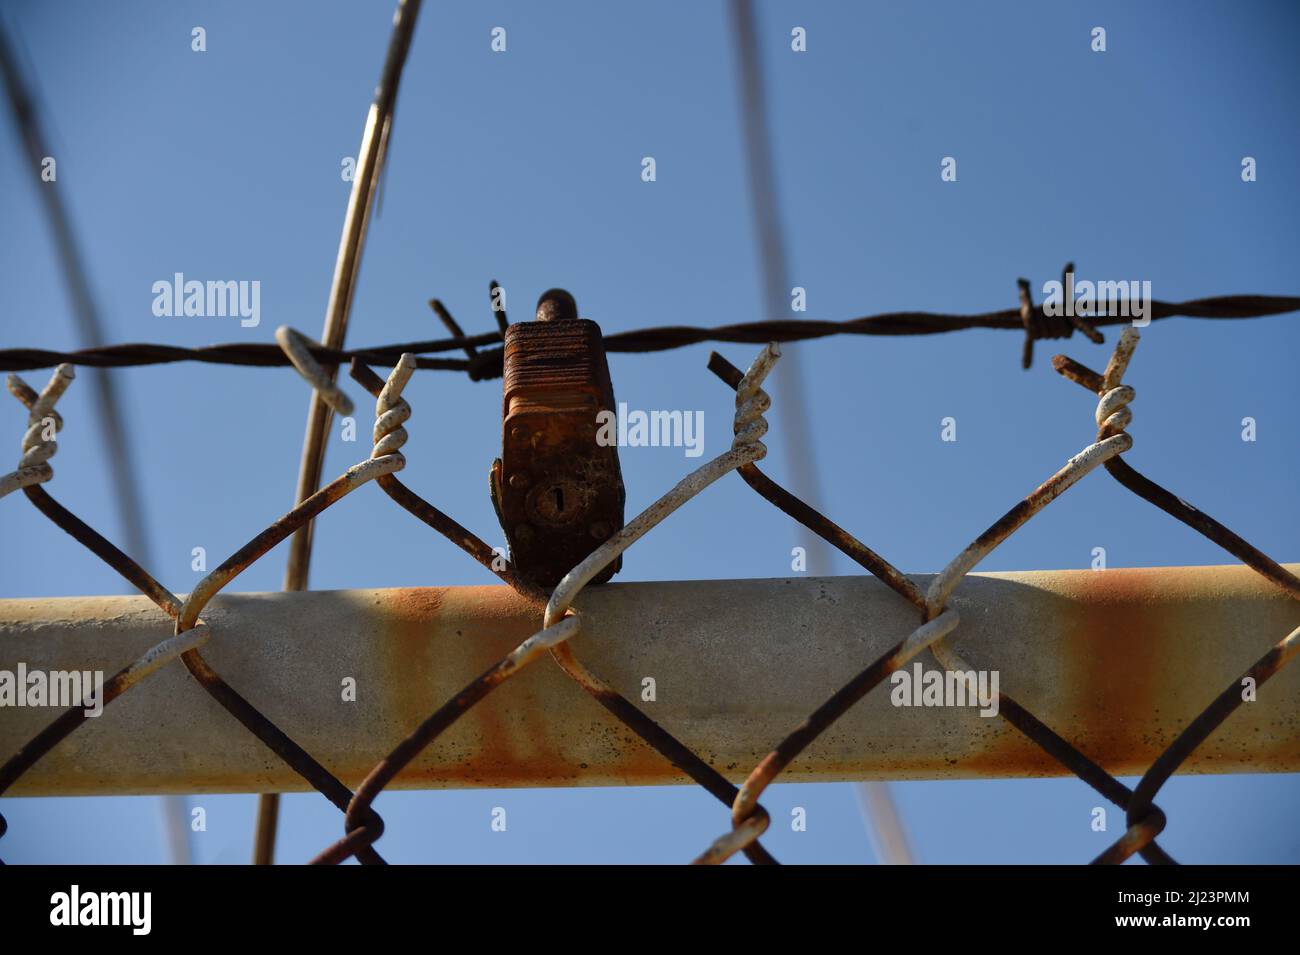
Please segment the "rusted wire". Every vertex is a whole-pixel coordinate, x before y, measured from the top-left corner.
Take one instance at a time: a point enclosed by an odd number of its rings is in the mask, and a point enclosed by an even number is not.
[[[767,452],[760,440],[768,428],[762,414],[770,407],[770,399],[760,386],[780,354],[775,345],[767,346],[737,383],[734,448],[694,472],[611,538],[563,579],[550,598],[531,585],[521,585],[507,561],[497,560],[486,544],[403,486],[385,490],[413,514],[438,529],[544,610],[543,629],[491,666],[402,740],[369,774],[357,793],[345,819],[345,836],[313,860],[321,864],[337,864],[376,842],[383,830],[368,822],[374,798],[396,775],[462,715],[502,683],[549,649],[563,671],[640,737],[727,805],[736,798],[738,790],[707,764],[588,669],[575,656],[566,641],[580,630],[580,618],[569,608],[582,587],[640,537],[689,499],[742,462],[759,459]],[[365,366],[353,361],[352,377],[377,396],[376,453],[410,415],[410,408]],[[777,861],[754,839],[742,848],[753,862],[766,864]],[[389,381],[399,389],[411,372],[405,355]],[[768,813],[756,805],[755,817],[766,821]],[[407,439],[403,429],[398,447]]]
[[[862,671],[776,747],[753,772],[735,803],[733,832],[718,839],[696,862],[720,863],[745,844],[746,835],[761,831],[746,816],[751,802],[797,755],[876,685],[928,644],[948,669],[965,669],[950,652],[944,661],[944,638],[957,624],[956,614],[942,609],[945,599],[962,575],[1031,516],[1103,460],[1131,446],[1099,432],[1099,443],[1081,453],[1056,475],[998,521],[937,576],[924,596],[907,578],[860,542],[750,466],[749,473],[740,472],[753,489],[868,569],[922,612],[923,619],[940,619],[949,614],[948,624],[941,633],[923,626]],[[1019,730],[1108,799],[1127,809],[1134,794],[1005,694],[1000,694],[1001,712]],[[1129,329],[1121,337],[1107,371],[1116,388],[1136,344],[1136,333]],[[1152,841],[1163,826],[1163,814],[1153,806],[1145,818],[1160,820],[1141,851],[1150,862],[1173,861]],[[710,356],[709,369],[735,388],[740,372],[716,352]],[[1095,376],[1097,387],[1105,392],[1103,376]],[[1099,404],[1098,419],[1110,421],[1111,410],[1103,417]]]
[[[351,792],[212,670],[195,647],[185,651],[180,658],[201,686],[243,725],[315,788],[341,809],[345,809],[351,798]],[[55,500],[42,487],[27,487],[24,492],[33,505],[55,524],[96,555],[173,618],[179,617],[182,603],[146,571],[109,541]],[[83,708],[73,708],[64,713],[0,767],[0,794],[5,791],[38,760],[84,722]],[[105,706],[125,689],[116,683],[125,671],[120,671],[105,683]],[[110,697],[109,685],[116,685],[116,692]],[[383,861],[375,853],[370,861]],[[5,827],[0,816],[0,835]]]
[[[1241,686],[1247,678],[1253,680],[1256,688],[1260,687],[1300,652],[1300,626],[1275,645],[1237,680],[1227,686],[1223,692],[1197,716],[1156,760],[1140,780],[1127,811],[1129,830],[1099,861],[1121,863],[1131,852],[1128,845],[1141,842],[1133,831],[1149,819],[1147,813],[1157,792],[1199,745],[1213,733],[1245,701]]]
[[[811,530],[878,578],[919,610],[924,610],[924,597],[916,585],[883,558],[843,529],[768,477],[754,463],[741,466],[737,472],[753,490],[791,517]],[[708,364],[709,370],[734,389],[738,387],[744,374],[717,352],[711,352]]]
[[[465,339],[464,331],[440,300],[435,298],[430,300],[429,305],[434,312],[455,339]],[[467,343],[462,347],[471,363],[477,359],[477,352],[474,344]]]
[[[196,635],[190,633],[199,625],[199,614],[210,599],[242,571],[337,500],[369,480],[404,466],[404,458],[390,449],[353,467],[262,532],[199,582],[182,603],[116,547],[53,500],[39,487],[26,487],[24,492],[46,515],[113,566],[175,619],[175,638],[160,645],[109,679],[114,695],[105,694],[105,704],[177,654],[204,688],[249,730],[337,806],[345,810],[352,800],[352,793],[283,732],[226,684],[198,653]],[[71,709],[58,719],[0,769],[1,793],[31,765],[83,722],[82,709]],[[17,397],[35,411],[52,402],[47,395],[35,396],[28,386],[11,388]],[[400,396],[400,387],[410,375],[410,363],[399,363],[391,378],[396,384],[388,404]],[[364,861],[383,862],[382,858],[367,846],[357,853]],[[367,825],[382,832],[382,822],[371,813]],[[388,411],[384,398],[377,405]],[[380,452],[382,440],[376,440],[376,450]]]
[[[758,800],[768,785],[826,729],[894,671],[927,649],[949,670],[971,669],[948,641],[961,622],[946,602],[963,577],[1035,514],[1100,464],[1123,486],[1208,537],[1294,598],[1300,598],[1300,580],[1227,528],[1133,469],[1126,461],[1135,390],[1121,381],[1139,339],[1135,328],[1125,328],[1102,375],[1060,355],[1052,361],[1058,371],[1096,394],[1096,439],[979,536],[932,579],[925,591],[872,549],[759,471],[769,399],[760,386],[779,353],[775,344],[841,335],[915,335],[983,328],[1022,331],[1022,367],[1031,367],[1035,340],[1069,338],[1077,331],[1098,345],[1105,340],[1100,327],[1129,323],[1119,315],[1050,314],[1033,300],[1030,281],[1018,279],[1019,307],[973,315],[897,311],[845,321],[774,320],[711,327],[669,326],[614,333],[604,338],[607,352],[656,352],[706,342],[771,343],[745,374],[714,354],[708,366],[737,392],[733,447],[693,472],[569,571],[550,595],[527,583],[487,544],[398,480],[411,410],[401,391],[416,369],[458,371],[477,381],[501,376],[507,318],[496,281],[489,284],[496,331],[469,337],[439,300],[429,302],[452,338],[347,350],[342,347],[374,195],[379,189],[398,87],[421,0],[399,0],[384,68],[366,122],[320,343],[282,326],[274,344],[229,344],[190,349],[157,344],[98,345],[72,352],[27,348],[0,350],[0,371],[60,367],[41,394],[11,375],[10,390],[30,410],[19,466],[0,478],[0,497],[20,488],[36,508],[129,581],[174,620],[174,634],[116,672],[103,686],[105,706],[175,659],[237,720],[344,813],[344,837],[319,855],[317,862],[383,862],[374,847],[385,827],[372,805],[381,791],[442,732],[492,691],[548,652],[567,675],[638,736],[731,809],[731,827],[695,861],[719,864],[740,851],[759,864],[775,862],[759,841],[771,820]],[[599,572],[684,503],[733,470],[759,495],[838,549],[907,600],[921,618],[914,630],[856,674],[768,753],[739,788],[582,664],[571,641],[583,628],[575,598]],[[292,535],[286,589],[306,588],[313,518],[371,479],[405,511],[442,534],[534,604],[541,618],[538,631],[486,670],[405,736],[353,793],[221,678],[199,652],[213,634],[199,616],[209,601],[254,562]],[[72,377],[72,366],[125,367],[190,360],[244,366],[294,366],[314,387],[295,506],[206,576],[182,602],[137,563],[52,498],[40,485],[53,479],[51,428],[63,427],[53,404]],[[1276,644],[1187,724],[1131,791],[1004,692],[997,711],[1029,739],[1126,813],[1126,832],[1094,862],[1120,863],[1137,852],[1154,864],[1174,861],[1155,841],[1168,823],[1154,796],[1183,763],[1241,704],[1244,679],[1261,686],[1300,652],[1300,627]],[[351,402],[336,384],[337,368],[350,360],[353,377],[377,398],[372,455],[320,488],[324,439],[332,413],[351,414]],[[1244,295],[1149,304],[1151,321],[1179,316],[1219,319],[1246,318],[1300,311],[1300,297]],[[63,712],[0,766],[0,795],[86,720],[84,707]],[[743,40],[742,71],[751,159],[762,131],[761,84],[749,7],[735,4]],[[34,157],[39,134],[8,52],[0,51],[14,105]],[[260,806],[256,859],[269,862],[277,805],[272,794]],[[772,184],[770,156],[759,156],[752,182]],[[758,190],[760,212],[772,213],[771,188]],[[766,241],[767,258],[780,264],[779,242]],[[769,292],[776,288],[780,268],[768,268]],[[393,368],[385,382],[367,364]],[[92,307],[79,309],[79,318],[97,324]],[[73,262],[74,292],[86,290]],[[459,349],[465,358],[428,357]],[[112,406],[108,379],[99,388]],[[55,226],[66,226],[55,202]],[[110,407],[110,433],[118,420]],[[778,234],[768,221],[767,240]]]
[[[1138,471],[1122,459],[1113,459],[1104,465],[1109,474],[1123,486],[1195,530],[1233,555],[1292,596],[1300,600],[1300,579],[1225,526]],[[1104,391],[1104,377],[1085,366],[1062,355],[1053,357],[1053,365],[1060,374],[1099,394]]]
[[[769,400],[760,385],[778,352],[770,345],[745,375],[714,353],[708,367],[737,391],[733,447],[691,474],[573,569],[550,596],[522,582],[506,561],[477,537],[397,480],[411,409],[400,393],[418,364],[412,355],[399,356],[386,383],[357,360],[351,375],[377,398],[372,457],[347,471],[255,537],[199,583],[183,603],[122,552],[35,485],[22,488],[35,507],[106,562],[175,619],[175,635],[114,674],[105,684],[105,705],[173,659],[180,658],[207,692],[345,814],[345,836],[315,860],[334,863],[355,855],[362,862],[383,862],[373,846],[385,827],[372,806],[375,796],[440,733],[500,684],[548,651],[569,676],[624,724],[732,810],[732,827],[695,861],[716,864],[743,850],[754,862],[775,862],[758,840],[771,821],[757,800],[766,787],[823,731],[892,672],[928,648],[948,670],[971,669],[947,642],[961,621],[945,602],[964,575],[1030,518],[1099,464],[1123,485],[1204,534],[1291,595],[1300,598],[1300,580],[1225,527],[1134,470],[1120,455],[1129,451],[1134,389],[1121,381],[1139,337],[1131,327],[1120,336],[1104,374],[1059,355],[1052,362],[1059,372],[1096,394],[1097,439],[987,529],[933,578],[925,591],[857,539],[759,471]],[[584,666],[569,641],[581,631],[581,616],[571,605],[586,582],[676,508],[733,469],[754,491],[882,580],[921,614],[920,626],[864,668],[781,741],[737,788]],[[542,629],[475,679],[404,738],[374,769],[354,794],[235,691],[203,660],[198,648],[211,636],[199,616],[207,601],[256,560],[346,494],[373,479],[393,501],[462,548],[542,611]],[[1242,704],[1241,681],[1262,685],[1300,652],[1299,627],[1272,648],[1190,722],[1131,791],[1004,692],[999,694],[999,714],[1056,760],[1126,813],[1127,831],[1094,862],[1121,862],[1137,852],[1154,864],[1174,861],[1155,841],[1168,822],[1153,798],[1196,748]],[[0,767],[0,794],[86,719],[83,708],[62,713]],[[17,381],[10,388],[24,405],[57,419],[52,399]]]
[[[1243,703],[1242,681],[1251,677],[1259,687],[1300,651],[1300,628],[1271,648],[1257,663],[1199,714],[1156,760],[1141,780],[1126,808],[1128,827],[1126,834],[1093,861],[1105,864],[1120,864],[1137,851],[1144,851],[1163,827],[1163,815],[1158,828],[1150,819],[1153,796],[1200,744]],[[1213,541],[1292,597],[1300,599],[1300,580],[1225,526],[1134,469],[1128,462],[1117,459],[1106,462],[1107,471],[1123,486]],[[1128,424],[1113,407],[1117,400],[1106,401],[1123,387],[1118,384],[1138,338],[1136,332],[1131,330],[1102,375],[1063,355],[1053,356],[1053,366],[1059,373],[1101,396],[1096,415],[1102,432]]]
[[[971,314],[956,314],[910,311],[883,313],[843,321],[793,320],[758,321],[718,326],[662,326],[607,334],[604,339],[607,352],[644,353],[670,350],[706,342],[761,344],[770,341],[781,343],[812,340],[839,335],[926,335],[973,329],[1026,330],[1021,308]],[[38,370],[63,362],[88,367],[126,367],[188,361],[261,367],[285,366],[291,363],[278,346],[264,343],[233,343],[191,348],[157,344],[122,344],[68,351],[28,348],[0,349],[0,371]],[[344,364],[354,359],[372,365],[391,368],[405,351],[416,355],[418,369],[465,372],[475,381],[501,377],[503,354],[502,348],[476,349],[501,344],[503,329],[475,335],[352,349],[309,346],[309,353],[323,366]],[[1246,319],[1300,311],[1300,296],[1231,295],[1177,302],[1151,301],[1150,317],[1153,321],[1176,317],[1216,319]],[[1030,323],[1034,337],[1049,337],[1055,317],[1046,315],[1041,305],[1031,308]],[[1114,315],[1092,317],[1091,327],[1127,324],[1130,319]],[[475,358],[429,358],[425,355],[476,348]],[[504,311],[495,314],[503,322]]]
[[[1031,368],[1035,340],[1047,338],[1069,338],[1076,329],[1095,344],[1103,344],[1104,337],[1093,324],[1072,309],[1060,309],[1066,314],[1048,315],[1044,307],[1034,307],[1032,299],[1031,284],[1028,279],[1020,278],[1017,282],[1020,302],[1019,313],[1025,336],[1022,352],[1022,368],[1027,369]],[[1066,264],[1063,270],[1062,289],[1066,289],[1070,277],[1075,269],[1072,262]]]
[[[545,606],[546,594],[524,581],[507,561],[482,540],[406,486],[393,473],[379,477],[376,483],[393,501],[434,530],[446,537],[507,584],[540,605]],[[350,367],[350,376],[378,399],[385,382],[363,363],[354,359]]]

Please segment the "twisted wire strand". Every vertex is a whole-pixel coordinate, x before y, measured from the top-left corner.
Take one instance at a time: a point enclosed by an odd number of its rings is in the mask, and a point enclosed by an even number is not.
[[[76,376],[72,365],[65,363],[57,366],[45,388],[38,394],[16,374],[10,374],[7,379],[7,387],[11,394],[29,408],[28,425],[21,442],[22,453],[16,469],[0,477],[0,498],[19,489],[46,482],[53,478],[53,471],[49,461],[57,451],[57,443],[53,438],[47,439],[43,436],[50,427],[57,433],[63,426],[62,418],[53,407]]]
[[[717,326],[662,326],[611,333],[604,336],[607,352],[648,353],[675,349],[704,342],[758,343],[804,341],[839,335],[931,335],[971,329],[1021,330],[1026,336],[1024,361],[1031,360],[1034,339],[1069,337],[1077,328],[1095,342],[1103,341],[1097,327],[1129,323],[1129,319],[1114,315],[1054,317],[1028,299],[1027,281],[1018,308],[971,314],[957,314],[911,311],[884,313],[846,320],[786,319],[746,322]],[[185,361],[260,367],[284,366],[293,362],[278,343],[222,343],[194,348],[154,343],[126,343],[69,351],[35,348],[0,349],[0,371],[35,370],[63,362],[92,367],[126,367]],[[422,356],[495,345],[471,358],[418,357],[418,368],[464,372],[474,381],[495,378],[502,374],[504,315],[497,311],[499,330],[475,335],[350,349],[330,348],[309,343],[306,348],[317,361],[337,365],[354,359],[374,365],[391,365],[406,351]],[[1150,301],[1150,320],[1178,317],[1210,319],[1247,319],[1300,311],[1300,296],[1224,295],[1180,302]]]
[[[411,405],[401,396],[416,367],[415,355],[405,352],[394,367],[376,399],[376,420],[373,431],[373,442],[372,459],[392,458],[395,463],[394,471],[405,467],[405,459],[399,450],[408,441],[408,434],[403,425],[412,415]]]

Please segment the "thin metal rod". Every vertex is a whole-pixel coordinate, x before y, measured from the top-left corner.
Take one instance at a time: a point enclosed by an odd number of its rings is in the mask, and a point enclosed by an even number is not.
[[[278,829],[278,819],[280,804],[279,794],[264,794],[259,797],[255,835],[254,858],[256,864],[271,864],[274,858],[275,840]]]
[[[345,337],[356,280],[360,267],[374,190],[381,171],[396,93],[420,6],[420,0],[399,0],[384,69],[365,123],[360,151],[337,257],[321,342],[327,348],[340,349]],[[312,393],[298,485],[297,503],[309,497],[319,487],[325,441],[332,415],[332,410]],[[285,580],[285,590],[305,589],[309,572],[312,524],[310,523],[291,540],[290,558]],[[337,375],[337,365],[329,369],[332,377]]]
[[[164,836],[170,863],[174,865],[189,865],[193,862],[190,841],[189,814],[187,798],[181,795],[166,795],[159,798],[159,809]]]
[[[854,790],[865,822],[869,840],[878,862],[885,865],[911,865],[915,863],[888,783],[865,781],[854,785]]]
[[[360,150],[339,247],[320,344],[327,348],[342,349],[375,193],[382,171],[400,81],[422,0],[398,0],[386,60],[364,126]],[[299,504],[316,492],[320,484],[326,440],[333,414],[332,409],[313,392],[310,403],[295,500]],[[314,524],[310,521],[293,535],[283,589],[290,591],[307,589]],[[265,793],[260,800],[254,864],[269,864],[273,858],[276,825],[278,820],[278,795]],[[337,364],[326,368],[331,381],[337,377]]]

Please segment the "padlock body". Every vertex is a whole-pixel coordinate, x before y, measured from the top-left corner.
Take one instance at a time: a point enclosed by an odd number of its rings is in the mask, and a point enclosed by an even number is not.
[[[599,325],[587,320],[575,319],[513,324],[505,334],[503,409],[503,446],[500,470],[494,473],[500,515],[510,549],[511,561],[524,577],[548,589],[622,526],[625,494],[616,446],[598,444],[601,411],[615,413],[615,402]],[[607,581],[621,567],[621,556],[592,581]]]

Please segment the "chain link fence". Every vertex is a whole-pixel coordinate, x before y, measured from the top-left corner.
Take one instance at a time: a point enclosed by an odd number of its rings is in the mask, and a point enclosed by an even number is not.
[[[41,392],[10,374],[8,389],[29,411],[19,466],[0,478],[0,497],[20,490],[45,516],[112,567],[174,622],[174,635],[112,675],[103,686],[104,706],[177,660],[226,711],[344,814],[343,836],[314,861],[379,863],[384,822],[372,807],[377,796],[420,752],[488,694],[547,655],[585,692],[662,756],[730,809],[730,826],[695,861],[718,864],[741,852],[754,863],[776,862],[761,841],[771,819],[759,800],[772,781],[853,705],[927,648],[950,673],[970,670],[947,642],[961,622],[947,601],[964,576],[1010,535],[1084,476],[1100,467],[1130,491],[1206,536],[1294,598],[1300,598],[1300,580],[1224,526],[1127,465],[1133,387],[1122,382],[1138,341],[1136,327],[1125,328],[1103,373],[1059,355],[1053,361],[1057,372],[1096,395],[1096,439],[1003,515],[948,564],[923,592],[887,560],[759,470],[770,400],[761,386],[779,356],[779,343],[840,335],[912,335],[976,328],[1022,330],[1022,366],[1030,367],[1035,341],[1081,335],[1100,343],[1100,327],[1129,322],[1115,313],[1065,316],[1032,302],[1029,283],[1021,279],[1019,307],[971,315],[902,311],[844,321],[778,320],[710,327],[661,327],[609,334],[603,341],[610,352],[652,352],[705,342],[767,344],[744,373],[715,352],[708,368],[735,393],[734,441],[728,450],[691,473],[577,564],[550,594],[527,582],[498,552],[398,479],[411,410],[401,391],[417,368],[461,372],[472,380],[496,379],[503,371],[506,312],[495,307],[497,330],[467,337],[441,302],[430,303],[452,337],[358,349],[342,348],[368,218],[387,149],[399,81],[421,2],[399,0],[388,53],[365,128],[321,344],[289,328],[276,332],[277,343],[223,344],[191,349],[161,344],[100,345],[72,352],[25,348],[0,350],[0,372],[58,368]],[[846,682],[768,752],[739,788],[582,663],[571,639],[583,631],[583,615],[572,606],[579,593],[627,549],[687,501],[733,471],[762,498],[825,540],[883,582],[917,612],[917,627]],[[312,521],[342,498],[370,482],[413,517],[446,537],[537,607],[539,630],[445,702],[387,753],[354,792],[224,679],[202,655],[212,632],[201,616],[210,599],[282,541],[294,537],[286,590],[305,587]],[[315,388],[297,504],[200,581],[184,600],[169,592],[146,569],[47,493],[61,419],[54,405],[74,379],[73,367],[124,367],[178,361],[257,366],[293,366]],[[1262,685],[1300,650],[1300,628],[1276,644],[1192,719],[1131,790],[1005,693],[998,693],[998,714],[1127,815],[1126,833],[1093,861],[1117,864],[1136,854],[1155,864],[1175,861],[1156,841],[1167,821],[1154,800],[1164,783],[1243,701],[1240,684],[1247,677]],[[337,369],[350,361],[352,377],[377,399],[372,455],[318,489],[321,449],[330,409],[346,413],[348,399],[333,383]],[[1244,318],[1300,311],[1300,298],[1240,295],[1173,303],[1151,300],[1146,317]],[[0,767],[0,795],[88,718],[84,708],[74,706],[29,740]],[[18,109],[34,156],[42,156],[30,109]],[[262,818],[274,818],[274,800],[262,802]],[[371,365],[393,369],[385,381]]]
[[[39,394],[15,374],[8,377],[9,390],[29,411],[19,468],[0,478],[0,496],[20,489],[38,510],[112,567],[174,621],[174,634],[104,681],[104,706],[173,661],[180,660],[201,687],[249,731],[344,814],[344,836],[318,854],[316,863],[384,862],[376,847],[385,825],[372,806],[377,796],[417,755],[472,707],[524,669],[547,655],[585,692],[662,756],[730,809],[730,827],[699,854],[696,863],[720,863],[741,852],[753,863],[777,862],[760,840],[771,820],[759,799],[780,773],[852,706],[926,648],[954,675],[972,670],[947,642],[961,620],[945,603],[964,576],[1021,526],[1090,472],[1103,467],[1120,485],[1207,537],[1291,596],[1300,599],[1300,579],[1221,524],[1135,470],[1121,457],[1134,446],[1128,431],[1136,391],[1123,380],[1140,337],[1136,327],[1125,327],[1102,373],[1059,354],[1052,361],[1057,372],[1096,396],[1096,439],[1007,511],[946,565],[923,592],[886,559],[760,471],[770,398],[761,386],[780,356],[779,344],[769,341],[744,373],[715,351],[708,369],[735,392],[734,441],[728,450],[696,469],[577,564],[549,594],[524,580],[501,554],[399,480],[411,409],[401,392],[418,367],[440,367],[403,350],[385,381],[368,366],[388,359],[392,350],[337,351],[315,346],[295,335],[279,335],[281,361],[269,361],[263,346],[241,346],[240,362],[295,365],[326,403],[337,404],[341,394],[317,362],[351,358],[351,376],[376,398],[373,452],[259,533],[202,580],[184,600],[172,594],[135,561],[52,497],[42,485],[53,478],[54,434],[63,424],[54,404],[75,378],[72,364],[60,364]],[[738,787],[584,665],[572,642],[584,623],[573,601],[594,577],[682,505],[734,470],[759,496],[812,531],[879,579],[917,611],[918,625],[826,699],[768,753]],[[248,567],[346,495],[372,482],[399,507],[443,535],[531,602],[541,615],[539,630],[441,705],[378,762],[354,793],[210,667],[201,653],[212,632],[200,616],[208,602]],[[1166,781],[1243,701],[1242,681],[1262,685],[1300,650],[1300,628],[1296,628],[1235,679],[1190,722],[1131,790],[1005,692],[998,693],[998,714],[1127,815],[1125,833],[1093,861],[1119,864],[1135,854],[1154,864],[1175,861],[1156,841],[1167,821],[1154,799]],[[73,707],[51,723],[0,766],[0,795],[88,718],[83,707]],[[496,360],[474,349],[504,336],[503,312],[499,334],[466,338],[448,315],[452,347],[465,348],[469,357],[455,367],[477,377]],[[662,329],[625,335],[622,342],[682,344],[718,336],[719,330]],[[1031,318],[1040,312],[1022,298],[1027,360],[1034,339],[1053,332]],[[820,323],[788,323],[787,338],[821,334]],[[775,323],[726,329],[742,341]],[[916,312],[878,324],[918,321]],[[1233,308],[1248,300],[1260,308],[1260,297],[1235,297]],[[1002,321],[999,312],[980,318]]]

